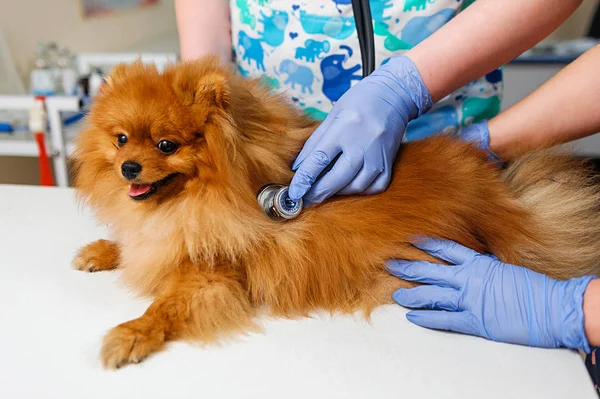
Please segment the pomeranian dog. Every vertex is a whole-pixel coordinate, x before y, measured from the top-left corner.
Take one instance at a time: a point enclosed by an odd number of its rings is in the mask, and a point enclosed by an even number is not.
[[[562,279],[594,273],[600,256],[599,189],[583,163],[570,157],[546,152],[526,155],[503,171],[488,164],[482,151],[444,135],[401,146],[390,187],[385,192],[372,196],[336,197],[305,210],[297,219],[283,223],[269,219],[255,198],[260,188],[269,183],[290,184],[293,160],[318,124],[304,116],[295,106],[254,80],[247,80],[220,66],[215,58],[173,65],[162,71],[141,63],[116,66],[88,115],[89,127],[78,136],[74,158],[77,193],[94,211],[98,219],[109,227],[113,240],[100,240],[83,247],[74,259],[74,268],[86,271],[121,269],[124,280],[139,293],[155,299],[144,315],[115,327],[105,336],[100,358],[106,368],[118,368],[128,363],[138,363],[173,340],[211,341],[257,328],[254,319],[260,309],[267,309],[272,316],[302,317],[317,309],[339,312],[364,311],[366,316],[377,305],[390,303],[393,290],[414,285],[387,274],[384,262],[393,258],[439,261],[411,245],[411,238],[421,235],[450,239],[481,252],[492,253],[502,260]]]

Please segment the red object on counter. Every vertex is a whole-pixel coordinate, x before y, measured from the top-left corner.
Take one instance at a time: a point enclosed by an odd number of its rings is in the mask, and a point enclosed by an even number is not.
[[[38,148],[39,154],[38,158],[39,168],[40,184],[43,186],[55,186],[55,185],[50,164],[50,160],[46,151],[45,136],[47,119],[46,121],[45,105],[44,103],[45,97],[43,96],[36,96],[34,106],[30,111],[29,120],[29,127],[35,138]]]
[[[39,169],[40,185],[45,186],[55,186],[55,184],[50,166],[50,160],[46,152],[45,137],[45,133],[35,133],[35,139],[37,143],[39,152],[38,160],[39,164]]]

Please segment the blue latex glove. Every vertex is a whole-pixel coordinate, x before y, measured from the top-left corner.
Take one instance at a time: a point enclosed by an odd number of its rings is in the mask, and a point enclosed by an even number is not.
[[[489,130],[487,120],[482,122],[472,124],[461,129],[458,135],[459,139],[464,141],[471,142],[479,148],[487,153],[487,157],[490,162],[500,165],[503,163],[498,155],[491,151],[489,144]]]
[[[292,200],[297,200],[303,197],[307,202],[318,203],[335,194],[374,194],[384,191],[390,182],[393,163],[404,135],[408,122],[426,112],[432,105],[431,97],[412,61],[404,56],[396,56],[362,80],[343,95],[335,105],[320,127],[308,139],[293,165],[296,172],[289,187],[289,194]],[[342,154],[331,170],[314,184],[317,177],[338,154]]]
[[[397,260],[391,261],[387,266],[391,274],[406,280],[429,284],[410,289],[400,289],[393,293],[393,299],[402,306],[413,308],[432,309],[411,311],[406,315],[409,321],[423,327],[452,331],[484,337],[495,341],[550,348],[565,347],[591,352],[584,330],[583,295],[589,283],[594,277],[590,276],[563,281],[558,281],[524,268],[500,262],[497,258],[481,254],[453,242],[434,239],[426,239],[415,246],[455,266],[448,266],[421,261],[412,262]]]

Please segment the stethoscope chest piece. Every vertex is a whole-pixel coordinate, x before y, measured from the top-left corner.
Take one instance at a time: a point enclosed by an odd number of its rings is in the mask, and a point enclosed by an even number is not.
[[[290,220],[296,218],[301,212],[303,208],[303,202],[301,198],[299,201],[293,201],[289,198],[287,186],[275,184],[270,184],[261,189],[256,198],[267,216],[276,221]]]

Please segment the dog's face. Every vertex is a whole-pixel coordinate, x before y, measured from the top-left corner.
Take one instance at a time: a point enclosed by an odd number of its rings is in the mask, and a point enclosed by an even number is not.
[[[213,62],[172,67],[160,74],[153,66],[145,66],[140,63],[118,66],[112,73],[93,106],[89,118],[91,128],[81,134],[77,144],[76,162],[78,167],[77,186],[87,194],[95,190],[101,190],[112,195],[128,196],[131,201],[160,203],[177,196],[190,182],[203,183],[222,181],[223,168],[230,164],[223,157],[231,152],[230,148],[235,142],[236,130],[227,115],[227,77]]]
[[[174,215],[173,201],[178,201],[187,217],[192,207],[209,215],[234,210],[236,215],[262,212],[256,201],[256,194],[261,187],[270,183],[286,184],[292,177],[290,166],[305,140],[317,125],[280,96],[272,92],[257,80],[247,80],[223,68],[215,57],[174,65],[160,72],[153,66],[137,63],[115,67],[95,101],[88,117],[89,128],[78,134],[74,158],[75,184],[79,196],[93,208],[100,219],[109,224],[131,225],[136,218],[144,217],[160,208],[165,211],[161,215]]]
[[[102,144],[107,145],[110,140],[111,148],[106,149],[107,158],[112,160],[113,171],[127,188],[127,193],[132,200],[139,201],[156,200],[174,195],[183,188],[184,182],[197,174],[193,152],[201,151],[202,134],[172,119],[171,115],[186,116],[181,110],[173,110],[165,115],[159,111],[178,107],[166,104],[161,101],[150,102],[150,106],[144,108],[146,115],[141,114],[139,109],[135,110],[132,115],[126,115],[123,108],[113,110],[112,114],[104,114],[103,122],[109,122],[101,127],[106,139]]]

